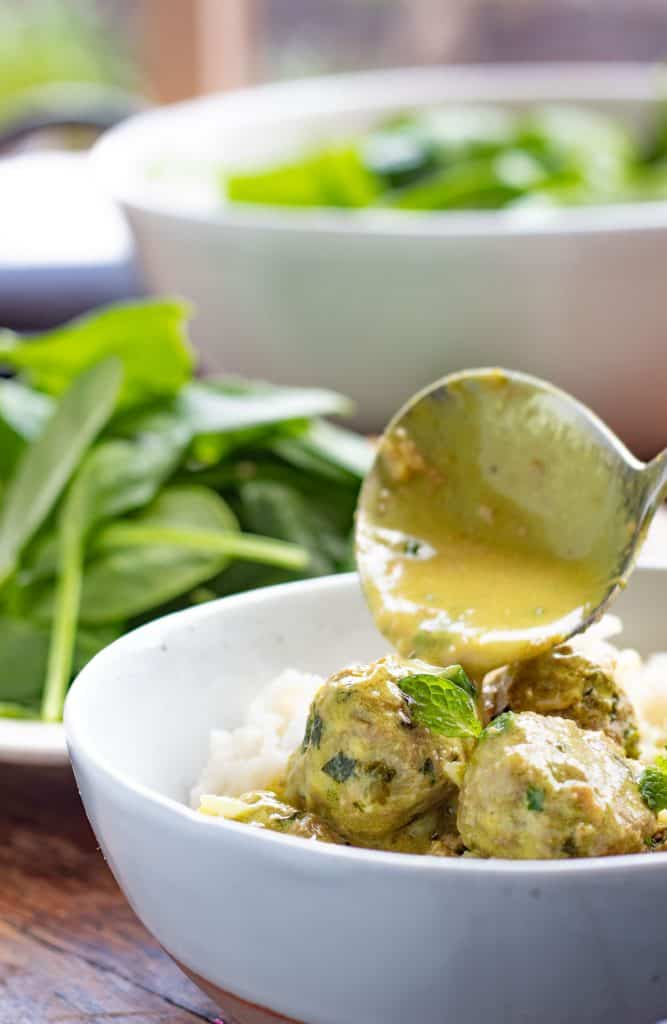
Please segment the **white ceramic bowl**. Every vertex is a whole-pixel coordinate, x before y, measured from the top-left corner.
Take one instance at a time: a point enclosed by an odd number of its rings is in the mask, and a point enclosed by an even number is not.
[[[353,660],[374,658],[386,649],[370,620],[355,575],[297,583],[234,597],[166,617],[121,639],[97,656],[76,681],[66,704],[66,726],[73,763],[86,809],[108,862],[138,915],[163,945],[187,970],[200,977],[241,1024],[275,1021],[274,1013],[307,1024],[536,1024],[651,1024],[667,1013],[667,855],[641,856],[559,862],[445,860],[315,844],[225,821],[202,818],[185,805],[188,790],[206,758],[209,728],[234,725],[257,690],[287,665],[325,674]],[[666,648],[667,570],[639,570],[617,605],[626,622],[625,641],[647,652]]]
[[[138,115],[103,137],[93,158],[108,188],[126,211],[150,288],[185,295],[196,303],[193,333],[208,370],[230,370],[292,384],[323,384],[348,393],[358,401],[359,425],[376,429],[420,386],[463,366],[501,364],[547,377],[589,403],[641,454],[656,450],[667,434],[667,347],[664,343],[667,303],[663,269],[667,260],[667,203],[654,203],[512,214],[506,211],[430,213],[280,209],[223,205],[211,167],[268,163],[302,146],[359,131],[391,111],[452,102],[487,102],[519,108],[546,101],[580,102],[608,111],[639,127],[655,114],[660,93],[653,68],[629,65],[516,67],[424,69],[366,73],[278,84],[203,99]]]

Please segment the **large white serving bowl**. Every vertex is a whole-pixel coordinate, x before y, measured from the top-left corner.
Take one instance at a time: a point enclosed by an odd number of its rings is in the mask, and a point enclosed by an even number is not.
[[[536,1024],[652,1024],[667,1013],[667,855],[641,855],[563,862],[523,862],[437,859],[317,844],[199,815],[187,806],[188,791],[206,759],[209,728],[234,725],[257,690],[288,665],[325,674],[352,661],[374,658],[386,649],[365,607],[356,575],[279,586],[230,598],[169,616],[116,641],[89,664],[74,684],[65,709],[68,742],[83,801],[106,858],[136,912],[162,945],[243,1024],[289,1019],[310,1024]],[[627,625],[623,640],[648,652],[667,647],[667,570],[639,570],[617,605]]]
[[[657,113],[662,94],[653,68],[629,65],[508,67],[415,69],[346,75],[264,86],[142,113],[109,133],[97,145],[93,159],[104,181],[127,214],[150,289],[186,295],[197,306],[193,334],[207,369],[232,371],[292,384],[318,384],[340,389],[358,400],[358,424],[375,429],[415,390],[441,375],[465,366],[499,364],[545,376],[592,405],[636,450],[648,453],[663,443],[667,429],[665,325],[667,321],[667,202],[524,213],[495,211],[429,213],[282,209],[223,204],[215,168],[267,163],[325,139],[349,136],[393,111],[446,103],[486,102],[520,108],[548,101],[580,102],[617,115],[638,129]]]

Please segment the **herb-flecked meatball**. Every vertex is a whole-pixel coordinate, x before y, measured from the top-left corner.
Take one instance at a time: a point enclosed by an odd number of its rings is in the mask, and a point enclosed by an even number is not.
[[[459,795],[458,826],[467,848],[482,856],[527,859],[582,857],[639,852],[646,849],[646,842],[657,830],[656,820],[642,800],[638,788],[639,764],[623,757],[617,745],[601,732],[585,731],[570,720],[527,712],[515,714],[508,712],[493,721],[482,734],[468,766]]]
[[[438,675],[442,670],[423,662],[388,656],[366,666],[353,667],[332,675],[314,696],[302,745],[289,759],[284,792],[288,800],[325,819],[350,840],[372,841],[398,829],[455,793],[472,741],[438,735],[413,720],[410,700],[400,689],[401,679],[418,674]]]
[[[621,747],[628,757],[636,758],[639,753],[639,730],[634,708],[616,677],[613,655],[593,661],[578,651],[573,644],[565,643],[532,659],[511,664],[488,675],[483,683],[483,700],[488,718],[494,717],[507,708],[517,712],[529,711],[571,719],[584,729],[603,731]]]

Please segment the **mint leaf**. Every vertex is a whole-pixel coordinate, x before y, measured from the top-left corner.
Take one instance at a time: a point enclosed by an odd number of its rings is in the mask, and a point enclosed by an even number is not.
[[[478,737],[483,729],[478,717],[474,698],[476,690],[461,666],[455,665],[446,669],[439,675],[419,674],[406,677],[398,682],[399,687],[408,699],[412,718],[435,733],[451,737]]]
[[[639,785],[640,792],[649,809],[656,813],[667,810],[667,756],[659,756],[654,764],[647,767],[643,772],[640,778]]]

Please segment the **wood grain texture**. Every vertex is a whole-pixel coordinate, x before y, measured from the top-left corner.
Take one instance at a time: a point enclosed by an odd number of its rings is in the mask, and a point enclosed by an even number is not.
[[[105,864],[84,815],[70,771],[0,766],[0,1024],[194,1024],[217,1019],[216,1007],[181,972],[150,937],[130,909]]]

